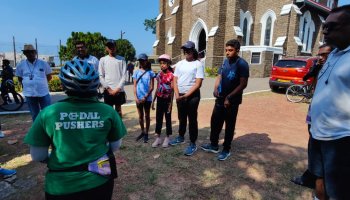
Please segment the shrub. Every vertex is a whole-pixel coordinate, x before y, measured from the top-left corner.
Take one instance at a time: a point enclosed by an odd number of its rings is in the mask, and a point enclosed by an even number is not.
[[[49,89],[52,93],[53,92],[63,91],[63,90],[60,79],[59,79],[57,75],[52,75],[52,78],[49,83]]]
[[[205,73],[206,73],[208,77],[216,77],[218,72],[218,67],[205,67]]]

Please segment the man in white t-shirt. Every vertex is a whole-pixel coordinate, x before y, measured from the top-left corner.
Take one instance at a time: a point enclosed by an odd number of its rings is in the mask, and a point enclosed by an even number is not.
[[[119,114],[122,117],[121,105],[125,103],[126,99],[124,88],[125,80],[127,73],[126,67],[126,63],[124,58],[116,55],[116,44],[114,40],[109,39],[106,43],[106,50],[108,54],[100,59],[99,66],[99,73],[100,81],[105,90],[104,91],[104,102],[107,104],[115,107],[115,109]]]
[[[90,55],[88,52],[85,42],[81,41],[79,41],[75,43],[76,50],[77,54],[73,59],[78,59],[82,61],[85,61],[90,64],[94,66],[95,71],[99,72],[98,71],[99,62],[98,59],[94,56]]]
[[[22,50],[27,59],[23,60],[17,65],[16,70],[16,75],[19,81],[23,86],[23,94],[25,97],[30,111],[32,116],[33,122],[40,111],[40,110],[46,107],[51,104],[51,99],[50,97],[48,83],[51,79],[51,75],[52,71],[48,63],[40,59],[37,59],[37,52],[33,45],[29,44],[25,44],[23,50]]]

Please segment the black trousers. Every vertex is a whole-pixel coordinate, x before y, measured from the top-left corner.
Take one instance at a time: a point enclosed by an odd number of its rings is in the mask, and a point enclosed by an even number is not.
[[[114,179],[110,179],[104,184],[95,188],[71,194],[65,195],[51,195],[45,192],[45,196],[46,200],[110,200],[112,197],[114,185]]]
[[[239,104],[235,104],[230,106],[229,108],[225,108],[223,104],[221,103],[216,102],[212,113],[211,120],[211,128],[210,137],[211,145],[214,146],[218,146],[219,136],[221,131],[223,127],[223,123],[225,122],[225,136],[223,145],[223,149],[227,151],[231,150],[231,144],[234,136],[234,132],[235,128],[237,115],[238,113]]]
[[[187,118],[188,120],[189,128],[190,142],[195,143],[197,139],[198,135],[198,123],[197,119],[198,113],[198,108],[200,100],[200,91],[198,90],[185,100],[177,102],[178,113],[179,123],[179,135],[183,137],[185,136],[187,124]],[[180,96],[181,96],[185,94],[180,94]]]
[[[167,136],[171,135],[172,133],[171,116],[171,112],[168,112],[169,107],[172,102],[171,103],[171,98],[165,98],[157,97],[156,116],[156,125],[155,134],[156,132],[159,136],[161,133],[161,131],[163,123],[163,116],[165,116],[166,126],[166,132]]]

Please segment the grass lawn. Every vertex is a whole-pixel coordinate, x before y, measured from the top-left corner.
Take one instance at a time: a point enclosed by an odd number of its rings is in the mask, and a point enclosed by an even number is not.
[[[113,199],[221,199],[308,199],[312,199],[312,191],[292,184],[289,180],[292,176],[301,174],[307,166],[307,156],[306,149],[308,136],[305,119],[308,104],[295,104],[287,102],[284,95],[267,92],[245,96],[239,111],[235,137],[232,146],[232,155],[227,161],[218,161],[215,154],[203,152],[200,148],[192,157],[183,156],[183,151],[187,144],[166,148],[152,148],[151,144],[154,140],[155,112],[151,112],[151,135],[149,143],[135,142],[135,138],[140,132],[138,122],[136,107],[132,106],[123,107],[124,116],[123,120],[128,129],[128,134],[124,139],[122,147],[117,154],[118,170],[119,176],[116,180]],[[15,116],[0,116],[3,129],[7,137],[0,139],[0,162],[2,167],[14,168],[18,171],[17,180],[14,186],[16,191],[5,199],[44,199],[43,184],[46,167],[42,164],[31,162],[28,147],[21,142],[31,123],[30,115],[17,115]],[[199,111],[199,135],[197,143],[199,145],[209,141],[210,127],[210,118],[213,106],[213,100],[201,101]],[[174,106],[173,115],[173,136],[177,135],[178,124],[176,106]],[[8,145],[7,140],[18,139],[18,144]],[[24,187],[21,183],[26,184],[30,183],[28,187]],[[185,140],[188,141],[188,133]]]

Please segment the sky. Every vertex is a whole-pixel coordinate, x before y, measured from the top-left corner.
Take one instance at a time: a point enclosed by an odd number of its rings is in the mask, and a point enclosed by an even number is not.
[[[55,0],[1,0],[1,4],[0,17],[1,21],[0,36],[0,52],[6,52],[13,51],[13,47],[12,38],[15,37],[16,45],[16,52],[22,51],[24,43],[35,43],[35,38],[37,41],[39,54],[49,54],[57,56],[58,54],[59,41],[61,40],[62,45],[65,45],[72,32],[99,32],[107,38],[116,39],[120,38],[121,31],[125,32],[122,37],[129,40],[134,45],[137,54],[142,53],[153,54],[152,46],[157,37],[149,31],[145,31],[143,23],[145,19],[150,19],[156,17],[159,13],[159,0]],[[339,0],[339,5],[350,4],[350,0]]]
[[[58,55],[59,40],[61,40],[62,45],[66,45],[66,40],[71,36],[71,32],[100,32],[103,36],[113,39],[119,39],[122,31],[124,32],[123,39],[128,39],[133,45],[138,55],[140,53],[153,54],[152,46],[157,37],[150,31],[146,31],[143,23],[145,19],[150,19],[156,17],[159,13],[159,0],[55,0],[1,0],[1,4],[0,17],[1,21],[0,30],[0,52],[4,52],[13,51],[13,36],[15,37],[16,45],[16,51],[19,52],[23,49],[23,44],[28,43],[35,44],[35,39],[37,39],[38,49],[39,54],[45,54]]]

